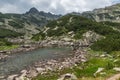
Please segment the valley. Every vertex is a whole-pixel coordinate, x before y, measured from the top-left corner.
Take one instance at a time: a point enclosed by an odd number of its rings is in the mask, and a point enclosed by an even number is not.
[[[111,76],[115,75],[120,73],[120,24],[119,20],[120,12],[119,13],[120,8],[120,4],[116,4],[116,5],[109,6],[104,8],[96,9],[92,11],[89,11],[81,13],[69,13],[65,15],[56,15],[49,12],[47,13],[42,11],[38,11],[37,9],[33,7],[27,12],[23,14],[19,14],[5,13],[7,14],[0,13],[0,80],[68,80],[66,79],[75,80],[110,80]],[[118,76],[113,79],[115,80],[119,80],[120,76],[118,74]]]

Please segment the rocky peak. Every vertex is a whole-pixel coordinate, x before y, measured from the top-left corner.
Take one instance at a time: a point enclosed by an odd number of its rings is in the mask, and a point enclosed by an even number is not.
[[[41,11],[40,10],[39,15],[44,16],[48,18],[55,18],[55,19],[60,17],[62,15],[57,15],[50,13],[52,12],[47,12]]]
[[[49,12],[39,11],[34,7],[32,8],[27,12],[26,11],[25,15],[30,17],[31,15],[33,18],[33,15],[37,17],[35,18],[39,18],[40,20],[41,16],[43,18],[52,19],[56,19],[60,17],[62,15],[56,15]]]
[[[43,11],[41,11],[40,10],[39,15],[46,16],[48,16],[50,14]],[[51,13],[50,16],[52,15]]]
[[[27,12],[25,13],[28,14],[39,14],[39,11],[34,7],[32,8]]]

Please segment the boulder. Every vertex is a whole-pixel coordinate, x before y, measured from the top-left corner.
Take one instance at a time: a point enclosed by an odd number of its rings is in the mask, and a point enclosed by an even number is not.
[[[21,73],[27,73],[27,70],[22,70]]]
[[[30,80],[24,76],[28,75],[27,74],[27,70],[23,70],[22,69],[21,74],[19,77],[15,77],[14,80]]]
[[[32,46],[30,45],[23,45],[20,47],[25,48],[30,48]]]
[[[40,73],[46,70],[43,68],[36,68],[36,70],[39,74]]]
[[[0,76],[0,80],[6,77],[4,76]]]
[[[20,77],[22,76],[15,78],[15,80],[31,80],[31,79],[24,77]]]
[[[105,56],[107,55],[104,54],[100,55],[100,57],[107,57]]]
[[[30,78],[35,77],[39,74],[38,73],[36,70],[31,69],[28,73],[27,76],[28,77]]]
[[[11,75],[6,79],[9,80],[14,80],[16,76],[17,77],[19,75]]]
[[[58,80],[78,80],[78,78],[73,74],[68,73],[63,75],[62,74],[61,78],[57,79]]]
[[[21,74],[22,72],[21,77],[25,77],[27,74],[27,70],[23,70],[22,69]]]
[[[0,53],[7,53],[7,51],[0,51]]]
[[[104,68],[98,68],[98,69],[94,74],[95,78],[96,76],[96,75],[104,70]]]
[[[112,69],[119,72],[120,72],[120,68],[116,67],[114,68]]]

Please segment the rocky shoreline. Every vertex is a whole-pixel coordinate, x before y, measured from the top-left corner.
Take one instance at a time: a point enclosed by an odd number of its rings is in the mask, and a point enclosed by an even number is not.
[[[0,60],[5,58],[9,56],[10,54],[24,52],[31,51],[39,48],[48,47],[70,47],[74,50],[75,50],[80,47],[83,48],[83,47],[87,47],[93,43],[95,41],[96,41],[102,37],[100,36],[95,33],[91,31],[86,32],[84,35],[83,33],[83,38],[80,40],[73,40],[75,39],[61,37],[60,41],[59,39],[56,39],[52,38],[54,39],[49,38],[45,40],[37,42],[32,42],[25,44],[19,45],[19,47],[15,49],[11,50],[8,50],[0,51]]]
[[[52,71],[61,70],[65,68],[72,68],[72,66],[78,66],[76,65],[82,62],[86,62],[87,61],[86,57],[87,51],[84,50],[84,48],[89,47],[92,43],[100,38],[100,36],[95,33],[91,31],[90,31],[86,33],[85,33],[83,37],[83,39],[79,40],[75,40],[68,38],[63,38],[59,40],[60,39],[50,39],[44,40],[40,42],[33,43],[31,44],[23,45],[19,48],[11,51],[11,52],[8,51],[8,53],[14,53],[29,51],[34,50],[39,48],[48,47],[70,47],[75,51],[72,57],[65,58],[61,60],[61,59],[56,60],[52,60],[40,62],[36,62],[33,66],[30,66],[30,68],[25,70],[22,70],[20,74],[11,75],[7,77],[7,79],[8,80],[22,80],[27,79],[25,80],[30,80],[34,77],[35,77],[39,74],[45,74],[49,71]],[[5,80],[7,80],[5,79],[4,79],[4,75],[3,78],[2,76],[3,80]]]
[[[8,57],[12,54],[14,54],[24,52],[31,51],[36,49],[40,47],[36,46],[38,47],[34,46],[28,45],[22,45],[21,47],[21,44],[18,48],[11,50],[6,50],[0,51],[0,60],[4,60],[3,59]]]
[[[71,47],[73,43],[73,42],[59,41],[53,40],[55,41],[43,40],[45,41],[31,43],[21,45],[20,44],[18,48],[10,50],[6,50],[0,51],[0,60],[4,59],[5,58],[9,57],[9,55],[19,53],[31,51],[41,48],[52,47],[63,47],[67,46]]]
[[[37,62],[33,65],[35,66],[30,66],[29,69],[22,70],[20,74],[14,74],[7,77],[7,79],[8,80],[25,80],[23,79],[28,80],[33,80],[31,79],[35,77],[39,74],[43,75],[47,74],[48,71],[59,71],[66,68],[72,68],[74,66],[78,66],[76,65],[82,62],[86,62],[87,60],[85,56],[86,55],[86,51],[79,49],[77,50],[76,50],[73,56],[62,59],[54,60],[52,59],[48,61],[43,61]],[[6,80],[6,79],[2,79],[5,80]]]
[[[25,52],[31,51],[41,48],[54,47],[70,47],[74,50],[79,46],[78,43],[80,42],[68,41],[64,41],[60,40],[62,41],[56,40],[51,40],[53,41],[45,40],[44,41],[33,43],[25,44],[21,45],[20,44],[18,48],[10,50],[6,50],[0,51],[0,60],[4,60],[3,59],[8,57],[12,54],[20,53]]]

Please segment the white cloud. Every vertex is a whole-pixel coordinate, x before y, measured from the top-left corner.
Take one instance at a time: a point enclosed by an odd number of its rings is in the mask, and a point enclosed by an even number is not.
[[[52,12],[58,14],[63,14],[71,12],[82,12],[88,10],[92,10],[96,8],[100,8],[111,5],[113,4],[111,3],[119,0],[0,0],[0,12],[5,12],[3,13],[9,12],[9,13],[13,12],[17,12],[17,13],[21,12],[22,13],[27,11],[28,9],[32,7],[36,7],[38,10],[43,11]]]
[[[77,12],[80,11],[84,9],[86,4],[85,0],[70,0],[72,1],[68,0],[61,0],[61,4],[64,8],[66,11],[66,12],[77,11]]]
[[[5,4],[7,5],[3,5],[0,9],[0,11],[6,13],[10,12],[11,13],[16,13],[14,12],[19,13],[20,13],[17,7],[18,6],[16,6],[9,4]]]

